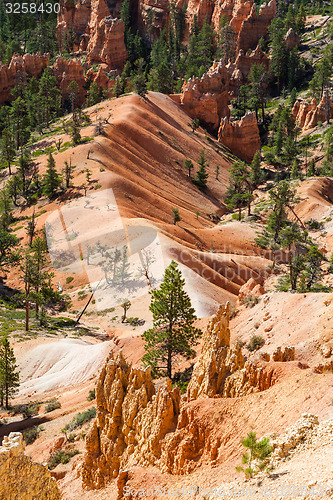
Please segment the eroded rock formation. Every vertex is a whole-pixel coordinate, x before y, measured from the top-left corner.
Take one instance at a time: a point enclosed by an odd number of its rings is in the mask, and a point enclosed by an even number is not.
[[[76,103],[77,106],[80,106],[84,101],[86,95],[85,84],[85,80],[84,71],[80,60],[72,59],[67,60],[62,58],[61,56],[58,56],[52,68],[53,73],[56,78],[58,87],[60,88],[63,98],[64,99],[68,99],[70,93],[68,89],[69,84],[74,80],[78,85],[78,93]]]
[[[263,286],[262,287],[263,279],[259,277],[258,279],[251,278],[239,289],[238,300],[239,303],[241,304],[246,297],[250,295],[255,296],[259,296],[265,294],[266,292]]]
[[[254,112],[248,112],[241,120],[232,122],[231,123],[227,117],[222,118],[218,133],[218,139],[222,144],[226,146],[237,156],[247,162],[251,162],[256,151],[260,149],[261,145],[258,126],[255,114]]]
[[[272,440],[271,442],[273,449],[273,453],[272,460],[279,458],[284,458],[289,455],[291,450],[295,449],[309,434],[312,430],[318,426],[319,422],[318,417],[312,414],[303,414],[300,419],[281,436]]]
[[[39,78],[46,67],[47,67],[49,59],[49,54],[42,55],[38,53],[36,54],[26,54],[22,56],[14,54],[8,67],[0,63],[0,105],[12,99],[11,90],[21,81],[25,81],[27,77],[32,77]]]
[[[314,97],[311,103],[310,103],[301,99],[297,99],[293,107],[292,112],[298,126],[304,131],[311,129],[317,126],[318,122],[325,122],[328,117],[333,120],[333,104],[331,100],[328,95],[323,95],[323,96],[318,106],[315,98]]]
[[[211,128],[216,130],[219,126],[222,118],[229,117],[230,115],[229,105],[232,98],[236,97],[239,87],[246,82],[252,66],[263,64],[268,70],[269,66],[269,60],[266,54],[258,47],[250,54],[245,54],[241,49],[234,63],[229,62],[227,65],[222,59],[218,62],[214,62],[210,69],[200,78],[193,77],[184,83],[180,97],[180,103],[191,116],[207,124]]]
[[[253,4],[250,13],[242,23],[239,33],[237,44],[238,50],[242,49],[245,53],[249,49],[255,49],[260,38],[268,35],[268,28],[272,20],[276,15],[277,9],[276,0],[270,0],[270,3],[261,4],[258,15],[257,13],[255,4]]]
[[[169,379],[156,395],[149,368],[145,370],[135,369],[128,365],[120,352],[115,360],[111,356],[102,370],[98,381],[96,394],[97,404],[97,416],[87,437],[86,442],[87,451],[82,469],[82,476],[84,485],[91,488],[103,487],[111,479],[117,476],[120,470],[134,463],[144,465],[157,464],[165,435],[176,428],[180,405],[180,392],[178,388],[173,389]]]
[[[181,104],[190,115],[206,123],[211,127],[215,129],[219,126],[220,121],[223,116],[229,116],[230,112],[228,106],[232,95],[231,80],[231,76],[228,67],[221,61],[212,65],[207,73],[200,78],[192,78],[185,82],[182,91],[180,99]]]
[[[119,18],[122,1],[108,2],[105,0],[79,0],[77,3],[70,0],[64,0],[61,4],[61,8],[58,15],[57,32],[57,37],[60,48],[64,46],[68,37],[69,33],[73,33],[74,51],[88,52],[88,61],[90,64],[97,63],[106,63],[109,69],[121,69],[124,65],[127,58],[127,54],[124,42],[124,26],[123,21]]]
[[[230,347],[230,332],[229,328],[230,308],[229,302],[224,306],[220,306],[218,313],[211,320],[203,337],[203,344],[201,356],[194,367],[192,376],[188,386],[187,394],[189,399],[196,399],[202,397],[236,397],[245,395],[252,392],[256,392],[265,390],[272,386],[275,382],[273,369],[267,367],[265,363],[247,361],[246,363],[240,347],[237,342],[234,347]]]
[[[0,498],[8,500],[29,500],[33,499],[44,500],[60,500],[61,496],[57,484],[46,467],[34,462],[24,454],[24,444],[21,433],[13,432],[8,435],[10,436],[5,436],[0,447]]]
[[[281,346],[278,346],[275,350],[272,355],[273,360],[275,361],[282,362],[294,361],[295,359],[295,347],[293,346],[287,346],[283,350]]]
[[[299,35],[296,33],[294,31],[291,27],[286,34],[284,38],[287,46],[289,50],[291,50],[297,46],[297,47],[301,44]]]

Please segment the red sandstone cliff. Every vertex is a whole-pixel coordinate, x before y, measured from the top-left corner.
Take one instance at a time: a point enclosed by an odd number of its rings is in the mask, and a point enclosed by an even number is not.
[[[230,122],[228,118],[222,118],[218,134],[218,140],[227,147],[237,156],[247,162],[251,161],[256,151],[259,150],[261,145],[260,140],[259,131],[255,114],[254,112],[248,112],[240,121]]]
[[[38,53],[36,54],[26,54],[21,56],[14,54],[8,67],[0,63],[0,105],[11,99],[11,91],[17,84],[19,80],[24,80],[28,77],[33,77],[37,78],[41,76],[43,70],[48,66],[49,54],[42,55]]]
[[[84,101],[86,95],[85,82],[85,78],[83,69],[80,60],[71,59],[69,60],[64,59],[60,56],[58,56],[52,68],[53,73],[57,80],[57,84],[61,91],[63,99],[67,99],[69,95],[68,86],[71,82],[75,80],[78,85],[79,89],[76,104],[78,106],[82,105]]]

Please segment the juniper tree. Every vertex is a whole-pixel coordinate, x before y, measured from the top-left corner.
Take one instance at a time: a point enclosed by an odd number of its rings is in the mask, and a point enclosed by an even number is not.
[[[13,397],[16,393],[18,389],[19,385],[19,373],[17,370],[16,359],[13,350],[10,346],[8,338],[4,337],[0,344],[0,402],[2,407],[5,402],[5,408],[8,409],[9,407],[9,399]]]
[[[145,332],[142,336],[145,342],[145,348],[146,354],[142,357],[143,364],[151,366],[154,376],[162,375],[166,374],[171,379],[174,359],[180,355],[189,358],[194,354],[193,346],[197,345],[197,340],[202,333],[199,329],[194,326],[194,322],[196,319],[195,310],[192,308],[190,299],[184,288],[185,282],[176,262],[173,260],[165,271],[163,281],[159,289],[153,290],[149,292],[152,297],[150,306],[150,310],[153,314],[153,327]]]
[[[176,225],[176,223],[180,221],[181,219],[179,212],[180,211],[176,208],[172,208],[171,211],[171,212],[173,219],[173,224]]]

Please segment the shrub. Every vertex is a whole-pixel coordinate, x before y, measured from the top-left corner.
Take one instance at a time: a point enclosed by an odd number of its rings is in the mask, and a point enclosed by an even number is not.
[[[46,406],[45,409],[46,412],[50,412],[55,410],[61,408],[61,404],[60,401],[55,398],[53,398],[49,401],[48,401]]]
[[[66,284],[68,284],[72,282],[74,278],[71,276],[70,276],[66,278]]]
[[[258,304],[259,302],[259,297],[250,294],[248,295],[242,299],[242,304],[244,304],[247,308],[251,308]]]
[[[87,400],[90,401],[94,400],[96,398],[95,389],[95,388],[91,390],[90,389],[89,394]]]
[[[57,465],[61,463],[64,464],[68,463],[72,457],[80,453],[78,450],[74,449],[69,451],[59,450],[52,454],[48,462],[48,467],[50,470],[54,469]]]
[[[20,413],[21,412],[24,417],[24,418],[28,418],[32,416],[38,415],[39,410],[41,405],[42,404],[38,402],[36,403],[31,403],[27,405],[22,405],[21,409]]]
[[[74,417],[70,423],[65,426],[63,430],[64,432],[68,431],[72,431],[78,427],[82,426],[83,424],[96,417],[96,409],[97,408],[93,407],[81,413],[79,413]]]
[[[265,341],[261,336],[257,335],[253,335],[250,340],[246,347],[251,352],[255,351],[261,348],[265,343]]]
[[[27,445],[32,444],[39,436],[41,430],[42,430],[41,426],[35,426],[23,432],[23,438],[26,444]]]

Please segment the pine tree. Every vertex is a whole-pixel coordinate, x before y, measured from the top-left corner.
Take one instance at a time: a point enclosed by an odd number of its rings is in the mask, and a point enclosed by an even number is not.
[[[250,204],[253,198],[251,191],[251,186],[249,180],[249,171],[247,165],[243,162],[239,160],[233,164],[230,170],[229,185],[225,202],[229,210],[238,209],[238,220],[241,220],[241,214],[242,208],[247,206],[250,214]]]
[[[181,219],[179,212],[180,211],[176,208],[172,208],[171,211],[171,212],[173,219],[173,224],[176,225],[176,223],[180,221]]]
[[[1,342],[0,347],[0,397],[1,407],[5,402],[5,408],[9,410],[9,399],[13,397],[17,391],[19,386],[19,373],[17,370],[16,359],[13,350],[10,346],[8,338],[4,337]]]
[[[47,67],[43,73],[40,79],[39,83],[39,87],[38,98],[40,99],[40,103],[45,112],[46,120],[46,127],[49,127],[50,115],[52,111],[59,112],[61,100],[61,94],[57,86],[56,78],[52,75]]]
[[[55,165],[55,160],[50,152],[48,157],[46,174],[43,179],[43,183],[44,185],[43,189],[44,193],[47,197],[51,199],[55,197],[62,182],[61,177],[57,172]]]
[[[131,305],[131,302],[129,300],[125,300],[122,304],[122,307],[124,311],[124,313],[122,317],[122,322],[123,324],[126,320],[126,316],[127,312]]]
[[[242,463],[248,467],[244,468],[240,466],[236,467],[237,471],[245,473],[246,477],[251,477],[260,471],[266,469],[268,460],[273,450],[269,443],[269,438],[263,438],[262,440],[258,441],[255,433],[251,431],[248,434],[246,438],[241,440],[242,445],[250,451],[245,453],[244,453],[242,457]]]
[[[193,169],[193,164],[191,160],[189,159],[185,159],[184,164],[184,168],[186,169],[188,173],[188,177],[191,178],[191,172]]]
[[[152,297],[150,309],[153,314],[153,327],[145,332],[142,336],[145,341],[145,347],[146,353],[142,359],[145,365],[151,365],[154,375],[167,374],[168,378],[172,378],[172,372],[173,362],[176,357],[180,355],[190,358],[194,353],[192,347],[197,344],[197,339],[202,333],[199,329],[195,328],[193,324],[196,319],[195,310],[192,308],[190,299],[184,289],[185,282],[176,262],[172,261],[168,268],[165,271],[163,282],[159,289],[153,290],[150,293]]]
[[[315,161],[313,158],[310,162],[307,174],[308,177],[316,176],[317,174]]]
[[[65,188],[68,190],[71,184],[71,180],[73,179],[73,168],[71,164],[71,158],[69,164],[66,160],[65,163],[65,165],[62,171],[65,182]]]
[[[199,169],[197,173],[195,179],[194,177],[193,182],[200,190],[204,190],[207,186],[207,181],[209,174],[208,174],[206,169],[208,166],[208,164],[205,157],[205,152],[206,151],[202,150],[198,161],[199,165]]]
[[[2,132],[1,148],[2,152],[2,156],[7,162],[9,173],[9,175],[12,175],[11,166],[11,162],[15,155],[15,151],[14,142],[11,132],[9,129],[4,129]]]

